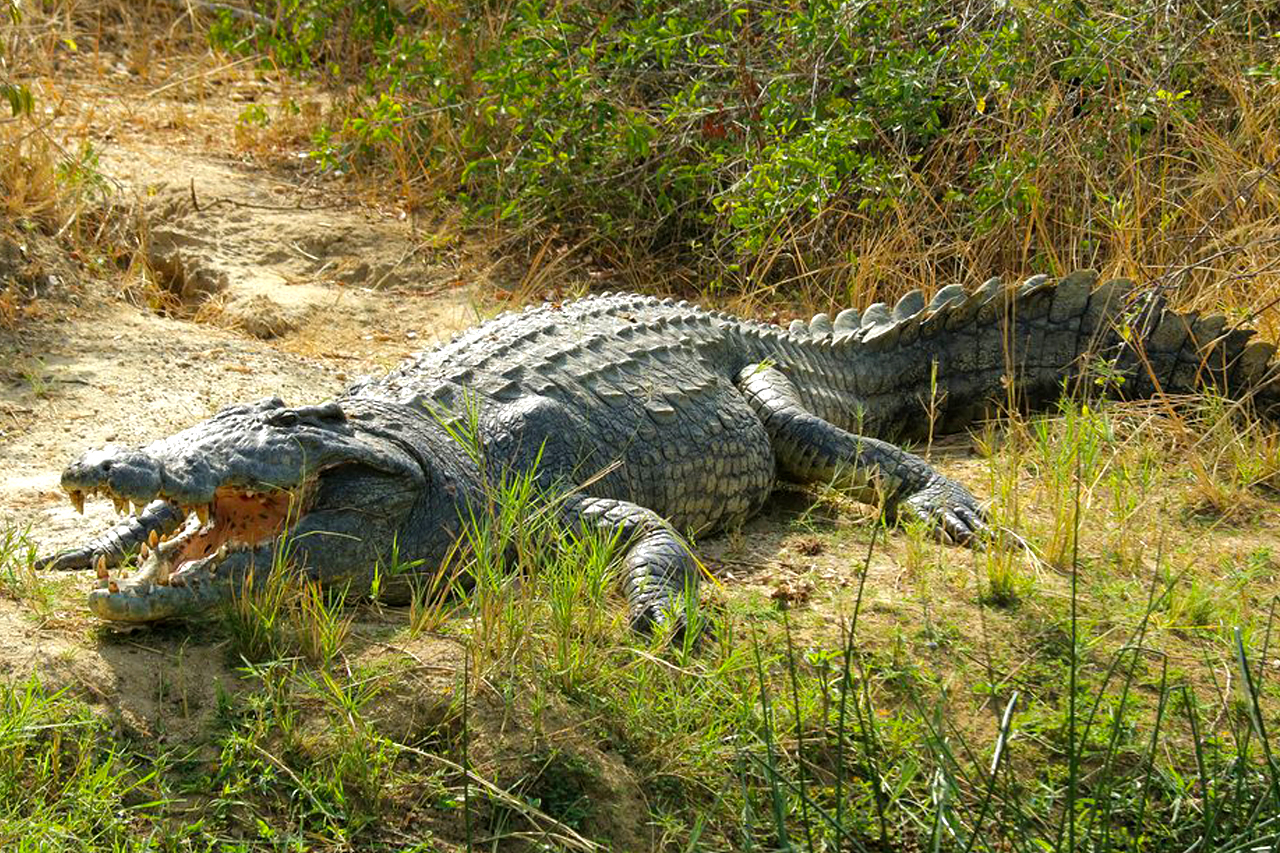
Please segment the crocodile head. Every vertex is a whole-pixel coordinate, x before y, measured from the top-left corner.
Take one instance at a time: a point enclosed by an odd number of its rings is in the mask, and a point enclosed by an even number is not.
[[[373,566],[422,505],[435,477],[425,461],[396,436],[398,423],[347,402],[292,408],[276,397],[227,409],[189,429],[139,448],[110,447],[86,453],[63,472],[61,485],[78,507],[92,494],[110,497],[119,509],[140,508],[157,499],[174,504],[186,517],[185,523],[152,550],[131,579],[102,577],[88,599],[92,611],[108,620],[147,621],[193,613],[229,598],[252,571],[259,577],[289,561],[305,567],[310,576],[331,583],[368,576]]]

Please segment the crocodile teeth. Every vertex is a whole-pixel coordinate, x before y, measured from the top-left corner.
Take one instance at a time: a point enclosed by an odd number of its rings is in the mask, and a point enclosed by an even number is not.
[[[207,523],[209,516],[209,508],[207,504],[200,504],[195,507],[195,511],[200,524],[203,525]]]
[[[145,502],[134,501],[133,504],[134,511],[139,515],[142,514],[145,507]]]
[[[79,514],[83,515],[85,503],[85,493],[77,490],[72,490],[69,494],[70,501],[73,507]]]
[[[117,514],[125,514],[128,509],[128,503],[125,499],[118,497],[114,497],[112,498],[115,510]]]
[[[225,560],[229,552],[228,545],[224,542],[217,551],[215,555],[215,560],[218,562]]]
[[[155,583],[162,586],[166,586],[170,585],[170,581],[169,566],[167,562],[162,559],[160,559],[154,577]]]
[[[108,572],[105,555],[100,555],[95,565],[96,574],[99,579],[104,579],[108,577]]]
[[[157,531],[154,528],[150,533],[148,539],[148,543],[152,548],[157,547],[160,538]]]

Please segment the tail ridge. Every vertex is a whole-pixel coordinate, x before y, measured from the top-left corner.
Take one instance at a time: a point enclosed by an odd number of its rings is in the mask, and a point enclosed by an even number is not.
[[[927,303],[921,290],[912,290],[891,306],[879,301],[863,311],[845,310],[832,319],[826,314],[790,324],[788,338],[830,353],[833,367],[860,364],[856,396],[884,410],[877,419],[889,421],[918,416],[920,395],[940,392],[946,399],[943,429],[958,429],[990,410],[989,400],[1015,393],[1028,407],[1038,407],[1061,394],[1064,383],[1088,381],[1099,364],[1113,381],[1111,390],[1126,398],[1189,393],[1210,388],[1236,399],[1250,398],[1260,414],[1280,421],[1280,371],[1276,344],[1255,339],[1255,329],[1230,325],[1222,312],[1174,311],[1162,294],[1121,278],[1101,281],[1093,270],[1080,270],[1058,279],[1041,274],[1011,285],[995,277],[970,290],[956,283],[940,289]]]

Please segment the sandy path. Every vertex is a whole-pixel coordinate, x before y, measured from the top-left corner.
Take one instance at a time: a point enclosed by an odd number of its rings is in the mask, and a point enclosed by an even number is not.
[[[90,504],[84,520],[75,515],[58,488],[59,469],[84,449],[110,442],[140,443],[187,426],[230,404],[277,394],[289,402],[317,401],[334,395],[359,374],[383,370],[437,338],[473,322],[477,316],[455,265],[424,257],[422,237],[396,218],[330,200],[319,204],[287,175],[172,142],[128,137],[114,142],[97,139],[102,170],[148,210],[146,252],[158,286],[136,285],[134,303],[152,299],[156,293],[183,303],[177,320],[120,299],[109,282],[83,277],[48,302],[42,317],[0,335],[0,457],[0,524],[26,525],[42,546],[61,547],[113,518],[107,503]]]

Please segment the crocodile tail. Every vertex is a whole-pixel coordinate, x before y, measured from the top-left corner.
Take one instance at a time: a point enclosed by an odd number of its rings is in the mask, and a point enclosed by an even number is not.
[[[1117,347],[1116,366],[1134,385],[1128,395],[1146,397],[1162,393],[1189,393],[1211,388],[1231,398],[1249,401],[1259,413],[1273,420],[1280,420],[1280,365],[1275,358],[1277,344],[1255,339],[1256,330],[1243,326],[1230,326],[1222,313],[1177,312],[1168,307],[1163,299],[1152,297],[1141,304],[1139,318],[1133,327],[1136,331],[1136,344],[1124,337]]]
[[[833,372],[844,393],[812,401],[834,417],[833,409],[854,404],[862,410],[855,415],[874,434],[920,435],[931,422],[937,432],[959,430],[1003,407],[1041,409],[1067,392],[1101,388],[1130,398],[1214,388],[1235,399],[1250,399],[1260,413],[1280,420],[1280,373],[1275,344],[1253,340],[1254,330],[1228,326],[1223,314],[1173,311],[1154,291],[1141,292],[1127,279],[1098,282],[1097,274],[1086,269],[1055,280],[1041,274],[1014,286],[993,278],[971,291],[957,284],[942,288],[927,305],[920,290],[906,294],[893,307],[878,302],[861,313],[846,310],[832,319],[821,313],[809,323],[793,322],[788,338],[810,342],[824,355],[817,373]]]

